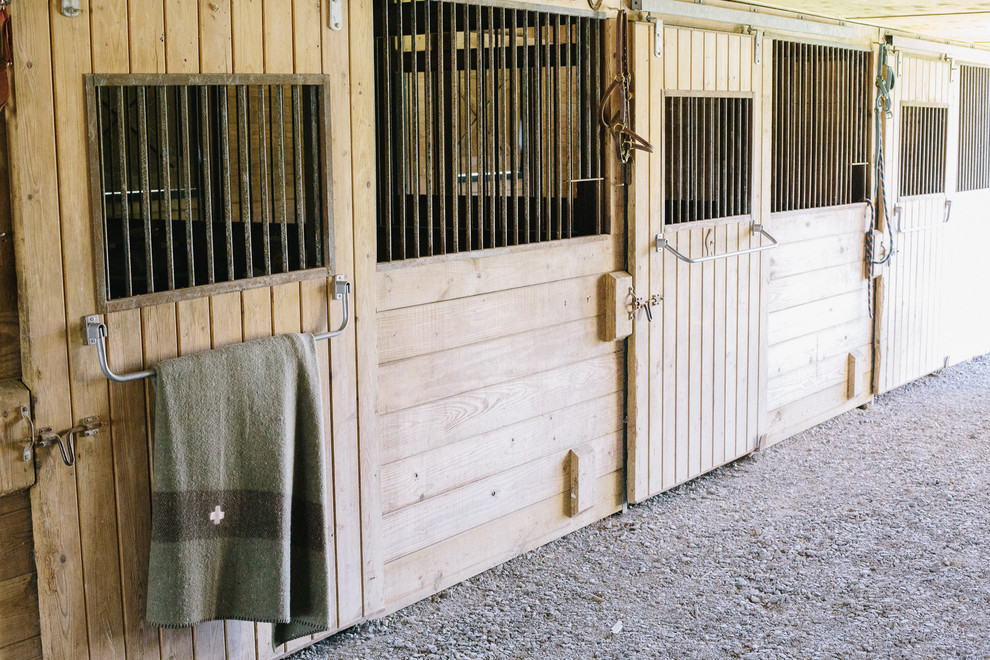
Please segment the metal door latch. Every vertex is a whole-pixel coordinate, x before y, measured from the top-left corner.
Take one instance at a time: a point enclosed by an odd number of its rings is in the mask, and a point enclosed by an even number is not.
[[[38,447],[42,448],[57,444],[63,461],[66,466],[72,467],[76,462],[75,442],[76,436],[90,437],[98,434],[103,424],[102,420],[95,416],[88,417],[82,420],[80,424],[60,433],[55,432],[53,427],[39,428],[35,434],[33,421],[30,421],[30,416],[26,414],[26,407],[22,407],[21,412],[29,421],[32,435],[24,451],[24,461],[30,461],[33,447]]]
[[[655,294],[645,299],[636,295],[634,288],[630,287],[629,294],[632,300],[630,304],[631,309],[629,315],[630,320],[634,320],[639,310],[644,308],[648,322],[653,322],[652,307],[660,304],[663,299],[661,295]]]

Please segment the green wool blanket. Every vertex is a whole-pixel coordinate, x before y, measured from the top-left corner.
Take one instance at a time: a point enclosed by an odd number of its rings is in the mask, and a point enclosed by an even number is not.
[[[273,645],[329,629],[331,599],[327,483],[321,387],[314,336],[295,334],[276,336],[164,361],[156,367],[152,516],[147,613],[148,623],[161,627],[183,627],[210,620],[235,619],[273,623]]]

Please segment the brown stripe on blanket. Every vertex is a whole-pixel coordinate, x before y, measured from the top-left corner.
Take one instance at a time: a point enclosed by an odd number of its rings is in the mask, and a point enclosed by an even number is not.
[[[286,511],[286,498],[280,493],[249,490],[195,490],[172,492],[157,492],[153,494],[153,520],[152,537],[154,541],[166,543],[227,538],[247,538],[277,540],[282,537],[283,521]],[[324,537],[319,528],[323,519],[323,508],[320,504],[294,498],[291,502],[291,538],[293,543],[301,541],[308,543],[310,551],[324,552]]]

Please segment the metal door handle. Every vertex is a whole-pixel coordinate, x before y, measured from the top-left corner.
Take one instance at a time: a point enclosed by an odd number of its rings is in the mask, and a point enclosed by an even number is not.
[[[711,255],[703,257],[691,258],[679,252],[671,246],[661,233],[656,235],[656,249],[657,253],[667,250],[680,260],[690,264],[695,264],[750,254],[771,249],[779,243],[772,235],[767,232],[763,224],[753,223],[752,230],[754,234],[761,234],[770,240],[771,244],[756,247],[718,255]]]

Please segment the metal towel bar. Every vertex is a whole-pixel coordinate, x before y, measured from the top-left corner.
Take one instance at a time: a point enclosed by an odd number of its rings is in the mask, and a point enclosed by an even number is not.
[[[763,251],[770,249],[776,246],[778,242],[772,235],[767,232],[762,224],[754,223],[752,227],[753,234],[761,234],[767,237],[771,242],[771,244],[718,255],[711,255],[703,257],[691,258],[679,252],[674,248],[670,244],[661,234],[656,234],[656,250],[658,253],[664,250],[671,252],[674,256],[683,261],[690,264],[697,264],[722,259],[740,256]]]
[[[944,205],[944,213],[942,222],[911,227],[903,229],[903,206],[899,204],[894,207],[894,214],[897,220],[896,225],[896,229],[897,233],[906,234],[934,229],[941,225],[949,222],[951,216],[952,200],[945,200]]]
[[[115,374],[108,365],[106,345],[107,329],[106,325],[102,323],[97,315],[84,317],[87,344],[97,346],[100,367],[104,375],[110,380],[116,382],[128,382],[151,377],[155,374],[154,370],[145,370],[122,374]],[[344,332],[350,322],[349,297],[351,290],[351,285],[342,275],[334,276],[334,298],[342,301],[343,309],[343,319],[339,329],[314,335],[314,339],[319,340],[328,339],[338,336]]]

